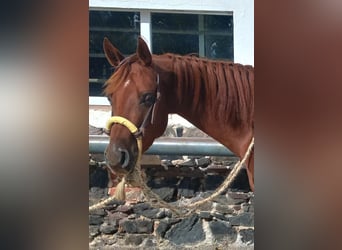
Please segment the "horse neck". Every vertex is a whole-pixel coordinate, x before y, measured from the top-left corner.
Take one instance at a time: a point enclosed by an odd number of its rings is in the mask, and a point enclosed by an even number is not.
[[[207,106],[208,99],[205,95],[205,87],[208,83],[205,78],[202,77],[199,70],[195,71],[187,70],[191,66],[190,63],[207,63],[207,61],[202,59],[185,56],[185,57],[169,54],[159,56],[155,56],[153,60],[156,62],[158,72],[161,76],[161,86],[163,93],[162,94],[167,103],[168,108],[167,112],[171,114],[175,113],[180,115],[192,123],[197,127],[206,132],[206,127],[201,117],[207,115],[206,112],[203,107]],[[201,84],[201,88],[196,88],[195,84]]]
[[[212,61],[193,57],[185,57],[170,55],[156,57],[156,62],[158,65],[161,76],[161,86],[164,85],[162,96],[163,95],[167,103],[168,113],[175,113],[180,115],[209,135],[231,149],[232,144],[237,144],[233,141],[244,140],[249,140],[247,137],[250,137],[252,132],[251,118],[247,118],[247,120],[236,124],[228,122],[227,112],[222,111],[222,106],[230,103],[227,96],[218,97],[219,91],[226,91],[228,94],[228,87],[222,81],[220,86],[218,77],[214,69],[218,64]],[[219,62],[229,68],[232,63]],[[249,94],[251,96],[254,90],[251,86]],[[245,119],[245,118],[242,116],[236,119]],[[236,149],[237,154],[241,149]],[[249,98],[248,95],[242,98]],[[226,82],[230,78],[227,76]]]

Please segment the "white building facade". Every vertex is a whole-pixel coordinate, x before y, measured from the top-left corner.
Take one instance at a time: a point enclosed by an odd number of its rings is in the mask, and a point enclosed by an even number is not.
[[[102,96],[102,84],[111,74],[112,70],[106,60],[102,48],[102,42],[105,35],[125,56],[135,52],[137,36],[142,36],[154,54],[161,54],[167,52],[182,54],[195,53],[202,57],[224,60],[231,60],[238,63],[254,65],[254,0],[194,0],[190,1],[178,0],[167,1],[163,0],[89,0],[89,84],[90,104],[100,104],[106,102]]]

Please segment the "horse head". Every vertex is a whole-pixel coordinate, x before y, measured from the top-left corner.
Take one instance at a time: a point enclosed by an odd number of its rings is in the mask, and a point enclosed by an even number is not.
[[[152,55],[146,43],[139,37],[136,52],[136,53],[125,58],[119,50],[113,46],[109,40],[105,38],[103,44],[104,51],[107,59],[111,66],[115,67],[115,71],[107,81],[105,85],[105,93],[111,103],[112,111],[112,116],[119,116],[129,121],[139,128],[138,133],[132,134],[129,129],[121,124],[115,123],[111,124],[108,133],[110,137],[109,143],[105,151],[105,156],[108,166],[118,174],[126,174],[134,170],[136,164],[138,153],[138,149],[136,139],[137,136],[142,136],[142,151],[146,151],[156,138],[162,135],[167,125],[167,114],[164,103],[163,96],[160,97],[162,90],[162,86],[160,86],[160,76],[157,72],[154,64],[152,60]]]

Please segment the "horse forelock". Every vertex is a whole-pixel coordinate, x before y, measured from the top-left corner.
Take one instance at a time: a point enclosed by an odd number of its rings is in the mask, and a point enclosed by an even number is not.
[[[104,87],[104,95],[108,96],[114,93],[119,86],[124,82],[130,72],[131,68],[131,64],[137,61],[138,59],[135,53],[132,55],[127,57],[119,63],[120,64],[116,67],[114,72],[109,79],[105,82]]]
[[[246,66],[232,62],[222,61],[217,61],[200,58],[191,55],[183,56],[168,54],[166,55],[171,58],[178,82],[177,97],[179,104],[189,104],[188,101],[191,100],[193,109],[199,112],[209,109],[215,115],[218,120],[222,120],[234,127],[238,127],[243,125],[252,123],[254,114],[254,68],[251,66]]]

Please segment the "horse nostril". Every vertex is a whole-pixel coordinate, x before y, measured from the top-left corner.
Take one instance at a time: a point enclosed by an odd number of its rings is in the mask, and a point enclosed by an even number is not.
[[[120,163],[122,167],[123,168],[124,168],[128,167],[129,161],[129,152],[125,149],[120,148],[117,150],[119,150],[121,154]]]

